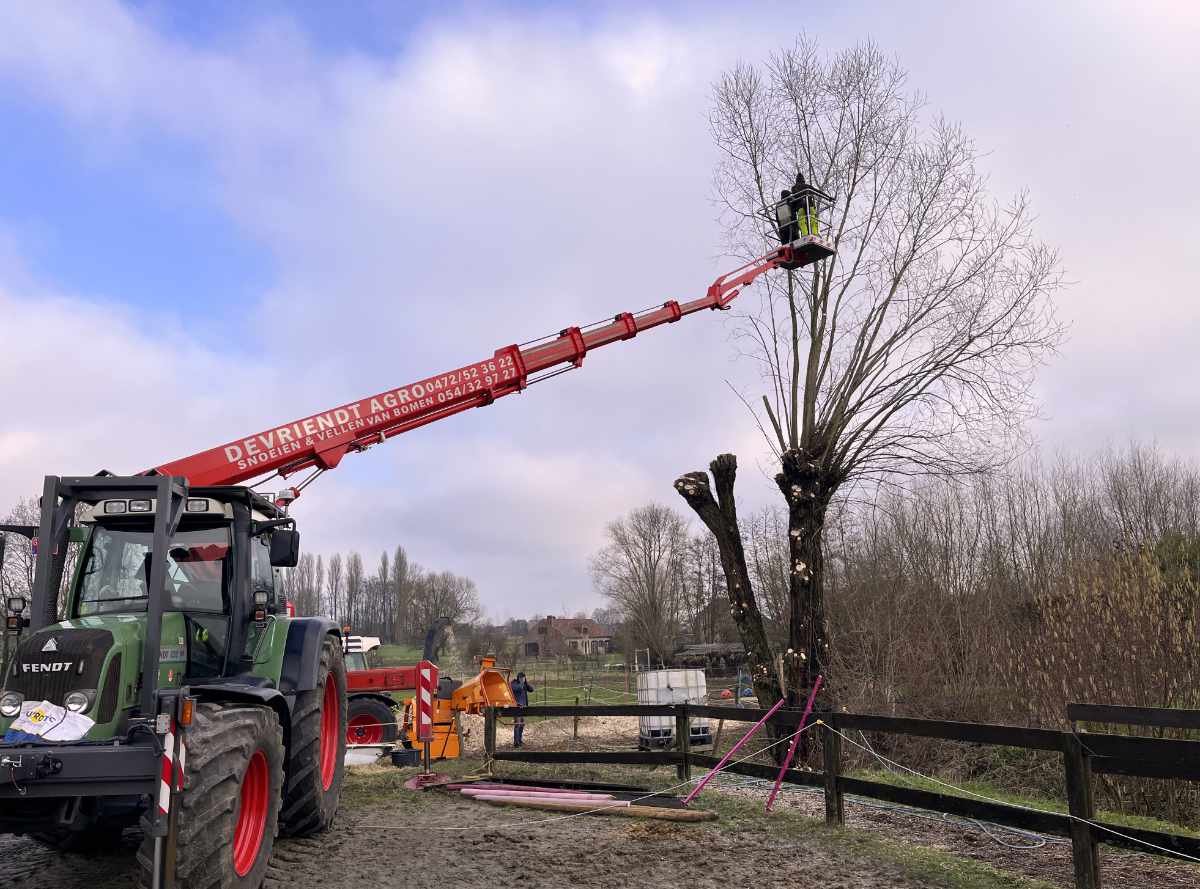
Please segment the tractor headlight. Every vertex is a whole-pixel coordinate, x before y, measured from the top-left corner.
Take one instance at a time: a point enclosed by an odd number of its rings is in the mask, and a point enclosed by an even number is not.
[[[23,697],[20,693],[13,691],[7,691],[0,698],[0,716],[9,717],[15,717],[20,713]]]
[[[91,696],[88,692],[76,690],[67,694],[64,700],[64,707],[69,711],[77,713],[82,713],[88,709],[91,703]]]

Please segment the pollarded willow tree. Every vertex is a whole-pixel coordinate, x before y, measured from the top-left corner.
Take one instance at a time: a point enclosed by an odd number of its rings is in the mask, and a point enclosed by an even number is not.
[[[746,570],[732,498],[736,461],[726,454],[711,465],[720,503],[713,499],[705,472],[679,478],[676,487],[714,534],[722,548],[732,610],[755,667],[757,691],[768,701],[778,700],[780,676],[794,696],[810,688],[828,659],[822,533],[830,503],[849,492],[919,476],[960,476],[990,471],[1011,459],[1024,422],[1036,409],[1032,388],[1035,371],[1062,339],[1050,297],[1062,279],[1056,253],[1033,238],[1030,208],[1023,194],[1003,205],[991,196],[977,164],[981,153],[960,127],[927,112],[923,99],[907,89],[905,71],[872,43],[829,54],[804,37],[759,65],[740,64],[715,83],[710,127],[720,152],[716,188],[731,254],[748,259],[770,250],[776,232],[758,213],[800,174],[836,199],[820,226],[837,254],[806,269],[768,274],[760,309],[742,317],[739,342],[745,355],[758,363],[767,391],[758,410],[747,401],[781,468],[775,479],[788,507],[789,641],[777,671]]]

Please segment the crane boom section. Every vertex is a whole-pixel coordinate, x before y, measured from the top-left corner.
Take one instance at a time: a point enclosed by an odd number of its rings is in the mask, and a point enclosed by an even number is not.
[[[286,475],[308,468],[329,469],[337,466],[347,452],[364,450],[393,436],[523,390],[535,375],[563,365],[580,366],[588,351],[623,340],[704,309],[722,309],[761,274],[794,259],[791,246],[783,246],[715,280],[703,298],[683,303],[672,301],[640,313],[620,313],[611,320],[584,328],[570,327],[556,336],[521,349],[515,345],[503,347],[487,359],[321,412],[157,467],[147,472],[186,477],[193,487],[235,484],[270,473]]]

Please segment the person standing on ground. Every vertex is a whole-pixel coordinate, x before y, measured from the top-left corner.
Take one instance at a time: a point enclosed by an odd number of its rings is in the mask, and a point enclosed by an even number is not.
[[[529,705],[529,694],[533,692],[535,688],[527,681],[525,672],[518,672],[516,677],[511,684],[511,688],[516,705],[520,707],[525,707]],[[514,734],[513,747],[519,747],[523,746],[524,717],[518,716],[514,718]]]

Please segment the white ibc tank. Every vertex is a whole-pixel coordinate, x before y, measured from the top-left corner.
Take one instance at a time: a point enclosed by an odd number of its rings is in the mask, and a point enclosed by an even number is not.
[[[639,673],[637,679],[638,704],[666,705],[680,703],[705,704],[707,697],[706,677],[703,669],[666,669]],[[639,745],[643,747],[668,747],[674,744],[675,719],[669,716],[641,716],[639,720]],[[690,746],[706,746],[711,744],[709,720],[703,717],[692,717],[690,721]]]

